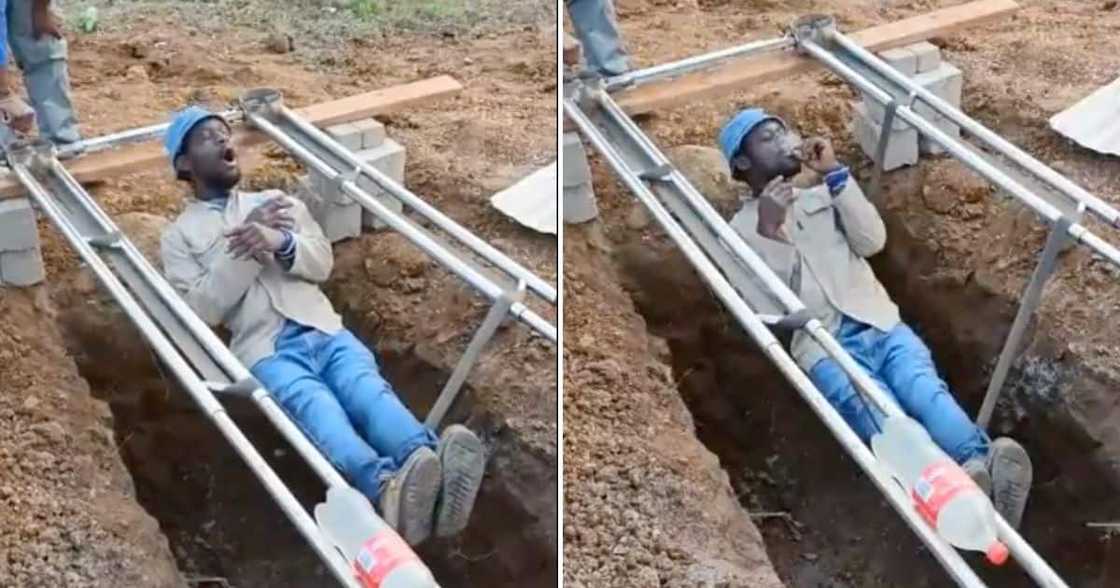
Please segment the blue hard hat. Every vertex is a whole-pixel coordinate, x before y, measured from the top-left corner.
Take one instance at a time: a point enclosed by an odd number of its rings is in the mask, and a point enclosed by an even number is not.
[[[222,118],[221,116],[201,107],[192,105],[176,113],[171,121],[164,138],[164,146],[174,168],[175,159],[181,154],[187,137],[192,129],[198,124],[211,118]]]
[[[760,124],[769,120],[774,120],[786,126],[784,121],[778,117],[771,115],[759,108],[752,108],[739,111],[722,129],[718,138],[721,150],[725,158],[729,162],[736,156],[743,140],[752,130]]]

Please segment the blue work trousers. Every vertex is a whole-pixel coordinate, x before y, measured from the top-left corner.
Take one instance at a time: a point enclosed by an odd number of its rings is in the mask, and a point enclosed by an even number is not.
[[[909,327],[901,323],[887,333],[844,316],[836,336],[841,345],[904,412],[924,426],[938,446],[957,462],[962,463],[973,457],[987,455],[989,438],[968,416],[952,396],[945,381],[939,377],[929,349]],[[817,362],[810,371],[809,377],[866,444],[877,431],[884,415],[875,407],[862,399],[838,363],[830,357]]]
[[[35,111],[41,136],[58,145],[78,142],[81,138],[70,94],[70,81],[68,67],[68,48],[66,40],[47,35],[35,39],[32,17],[33,0],[0,0],[0,65],[10,68],[12,61],[8,53],[8,48],[22,71],[30,104]],[[10,133],[5,127],[1,132]]]
[[[277,339],[275,353],[255,364],[251,372],[273,395],[321,452],[361,491],[376,505],[382,483],[399,469],[412,453],[421,446],[436,447],[438,439],[402,403],[390,385],[380,374],[374,355],[351,333],[344,329],[333,336],[288,320]]]
[[[580,44],[589,69],[607,77],[624,73],[628,70],[627,54],[623,48],[613,6],[611,0],[566,0],[567,9]]]

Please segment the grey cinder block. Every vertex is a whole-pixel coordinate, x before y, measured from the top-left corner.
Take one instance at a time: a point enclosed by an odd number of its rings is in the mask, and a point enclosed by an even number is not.
[[[917,163],[919,154],[918,147],[918,132],[912,128],[892,131],[882,166],[884,170],[888,171]],[[873,120],[864,104],[856,104],[853,108],[853,133],[865,154],[874,161],[879,162],[876,158],[880,134],[882,126]]]
[[[0,252],[0,286],[15,286],[22,287],[31,286],[41,282],[46,278],[39,246],[25,249]]]

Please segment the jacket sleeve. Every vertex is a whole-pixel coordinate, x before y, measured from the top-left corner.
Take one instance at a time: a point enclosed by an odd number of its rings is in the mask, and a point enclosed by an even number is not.
[[[290,198],[293,203],[292,212],[296,225],[296,231],[292,232],[295,240],[295,255],[288,272],[297,277],[315,283],[322,283],[328,279],[333,268],[333,253],[331,243],[325,236],[321,228],[311,215],[304,203],[296,198]]]
[[[173,225],[161,236],[161,256],[165,275],[172,286],[180,293],[191,308],[210,326],[218,326],[229,312],[238,304],[257,277],[263,266],[253,259],[239,260],[226,253],[224,242],[214,245],[222,248],[209,267],[203,266],[190,252],[179,226]]]
[[[866,197],[854,178],[849,178],[844,188],[833,198],[833,206],[837,214],[837,221],[853,252],[862,257],[870,257],[878,253],[884,248],[886,241],[886,230],[885,225],[877,209]]]

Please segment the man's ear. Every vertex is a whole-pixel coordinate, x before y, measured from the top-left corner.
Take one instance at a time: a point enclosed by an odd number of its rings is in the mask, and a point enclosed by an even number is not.
[[[175,158],[174,165],[176,172],[177,179],[185,181],[189,181],[193,176],[193,171],[189,159],[182,155],[180,155]]]
[[[745,180],[747,174],[751,167],[750,159],[741,151],[731,159],[729,164],[732,178],[741,180]]]

